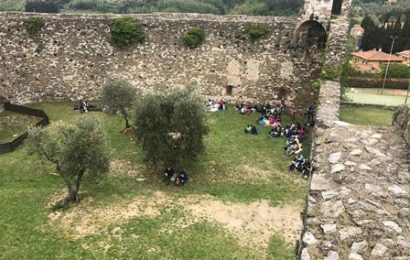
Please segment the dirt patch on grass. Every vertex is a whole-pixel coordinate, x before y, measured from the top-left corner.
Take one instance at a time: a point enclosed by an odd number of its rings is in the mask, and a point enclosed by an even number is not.
[[[139,217],[149,217],[153,218],[161,214],[161,209],[163,209],[168,200],[163,193],[157,191],[152,197],[139,196],[130,201],[111,205],[104,207],[94,208],[92,205],[92,197],[82,201],[78,206],[65,210],[55,211],[49,214],[49,219],[64,229],[71,238],[76,239],[90,235],[102,233],[106,232],[109,226],[115,224],[120,224],[132,218]]]
[[[144,176],[144,172],[146,171],[146,166],[142,165],[135,164],[125,160],[113,160],[110,165],[110,173],[112,174],[123,175],[135,178],[140,178]]]
[[[217,222],[236,236],[241,245],[250,247],[267,248],[270,238],[275,234],[279,234],[286,242],[293,243],[299,238],[302,228],[302,224],[300,212],[304,209],[299,205],[289,205],[278,207],[271,207],[265,200],[248,204],[244,203],[226,203],[216,200],[203,200],[201,202],[185,206],[185,210],[189,211],[196,220],[205,220]]]
[[[163,212],[173,209],[183,210],[185,214],[182,224],[179,219],[174,222],[175,226],[168,226],[164,223],[166,229],[182,228],[203,221],[207,221],[219,224],[235,237],[241,245],[264,249],[268,247],[269,240],[275,234],[279,234],[286,242],[293,243],[300,237],[302,226],[300,213],[303,209],[301,205],[289,205],[278,207],[271,207],[267,201],[262,201],[250,203],[224,203],[210,196],[196,195],[186,196],[182,199],[176,199],[161,192],[156,192],[151,196],[137,196],[133,200],[97,208],[93,207],[93,198],[88,198],[75,207],[69,209],[52,212],[49,216],[50,222],[62,228],[69,237],[75,239],[91,235],[108,232],[108,228],[114,225],[120,225],[130,219],[139,217],[150,218],[158,217]]]

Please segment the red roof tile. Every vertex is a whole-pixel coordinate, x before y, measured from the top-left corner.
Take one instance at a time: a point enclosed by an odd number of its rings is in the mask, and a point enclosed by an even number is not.
[[[402,62],[405,60],[404,59],[395,55],[391,55],[383,52],[374,50],[369,50],[371,51],[367,51],[363,52],[363,51],[351,53],[355,56],[364,59],[368,61],[386,61],[386,63],[389,59],[390,57],[390,61],[397,62]]]
[[[399,53],[401,56],[410,57],[410,50],[407,50],[403,51]]]

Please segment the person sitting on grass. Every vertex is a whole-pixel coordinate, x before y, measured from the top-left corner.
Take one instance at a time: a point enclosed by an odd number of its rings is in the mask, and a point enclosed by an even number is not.
[[[222,98],[218,103],[219,105],[218,110],[222,111],[226,110],[226,103],[224,99]]]
[[[168,185],[169,185],[171,181],[171,179],[174,174],[174,169],[170,167],[168,167],[164,172],[164,179],[163,179],[167,186]]]
[[[244,106],[244,104],[238,101],[237,100],[234,107],[236,111],[240,111]]]
[[[184,186],[188,181],[188,176],[187,174],[183,169],[177,178],[175,184],[177,186],[182,186],[180,185]]]
[[[301,170],[303,166],[304,162],[305,164],[305,159],[301,152],[297,152],[294,160],[293,159],[293,163],[296,169]]]
[[[257,126],[252,125],[252,127],[250,133],[253,135],[258,135],[259,134],[259,130],[255,127]]]
[[[283,134],[287,139],[291,138],[292,134],[292,133],[290,125],[287,125],[284,130],[283,133]]]
[[[244,129],[244,133],[247,134],[251,133],[252,127],[252,125],[248,124],[246,128]]]
[[[89,106],[87,101],[83,100],[81,100],[80,107],[80,112],[83,113],[88,113]]]
[[[302,145],[297,138],[292,137],[290,141],[287,141],[287,143],[288,145],[284,148],[287,155],[295,154],[298,153],[302,152]]]
[[[269,129],[268,136],[271,137],[280,137],[281,135],[282,129],[280,124],[274,124],[270,130]]]
[[[266,115],[262,115],[257,121],[258,125],[263,126],[267,125],[269,123],[268,118],[268,116]]]

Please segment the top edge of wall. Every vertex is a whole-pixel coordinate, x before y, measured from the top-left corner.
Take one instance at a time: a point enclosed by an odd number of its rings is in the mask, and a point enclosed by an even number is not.
[[[100,20],[112,19],[120,17],[133,17],[139,19],[168,20],[172,21],[175,20],[187,21],[191,20],[202,21],[235,22],[244,22],[265,23],[287,21],[291,20],[294,21],[297,16],[257,16],[235,15],[219,15],[209,14],[187,13],[161,13],[161,12],[146,14],[78,14],[56,13],[38,13],[16,12],[0,12],[0,17],[21,18],[35,16],[39,16],[54,19],[74,20],[81,19],[102,19]]]

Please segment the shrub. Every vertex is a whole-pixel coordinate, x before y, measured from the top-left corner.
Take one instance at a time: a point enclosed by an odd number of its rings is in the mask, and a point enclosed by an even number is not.
[[[205,150],[204,136],[210,131],[206,122],[206,114],[203,102],[199,95],[195,94],[191,88],[177,90],[169,94],[160,93],[148,95],[141,99],[136,107],[135,118],[136,123],[135,128],[136,139],[141,145],[146,160],[155,165],[165,164],[177,168],[182,161],[194,159]]]
[[[251,25],[247,27],[246,28],[246,32],[252,40],[256,40],[264,38],[266,38],[269,36],[270,32],[266,25]]]
[[[30,38],[31,38],[37,42],[40,39],[41,35],[41,30],[45,23],[44,24],[44,19],[41,17],[30,17],[26,22],[25,24],[27,32]]]
[[[348,77],[346,83],[347,86],[351,88],[381,88],[383,83],[383,78],[364,78],[352,77]],[[408,87],[409,81],[406,79],[397,79],[387,78],[385,85],[385,88],[394,89],[407,89]]]
[[[340,74],[341,74],[341,70],[339,66],[327,66],[323,67],[320,75],[320,79],[323,80],[334,80],[338,78],[339,78]]]
[[[43,18],[41,17],[30,17],[25,23],[25,25],[28,35],[31,39],[38,44],[36,51],[39,52],[42,50],[43,46],[43,44],[41,38],[41,30],[45,23]]]
[[[390,64],[389,67],[387,75],[388,78],[410,78],[410,66],[403,64]],[[384,76],[386,71],[386,67],[388,66],[383,66],[382,76]]]
[[[111,35],[112,37],[112,41],[115,47],[122,48],[138,43],[142,43],[145,39],[145,34],[143,30],[136,22],[132,17],[123,17],[115,20],[110,24]]]
[[[182,37],[181,39],[186,46],[191,48],[195,48],[202,44],[204,42],[205,38],[205,33],[203,29],[198,27],[193,27],[189,29],[188,29]]]

